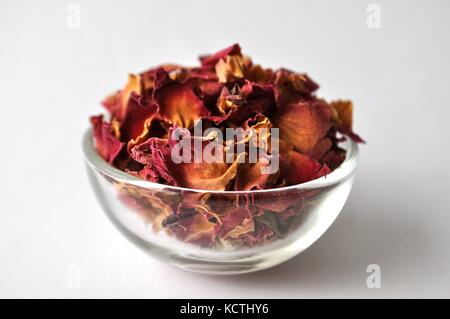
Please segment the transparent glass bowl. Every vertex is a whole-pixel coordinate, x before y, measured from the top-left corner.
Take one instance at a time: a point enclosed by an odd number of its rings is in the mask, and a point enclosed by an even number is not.
[[[90,181],[101,206],[115,226],[133,243],[152,256],[183,269],[197,272],[215,274],[233,274],[257,271],[275,266],[295,256],[313,244],[329,227],[339,214],[347,199],[352,186],[358,155],[357,145],[350,140],[343,143],[342,147],[347,150],[346,160],[336,170],[324,177],[303,184],[275,189],[250,191],[206,191],[169,186],[146,181],[125,173],[108,164],[98,155],[93,146],[92,131],[88,130],[83,137],[83,148]],[[242,236],[234,236],[232,231],[214,242],[220,244],[212,246],[208,241],[211,230],[210,225],[204,222],[205,212],[213,210],[215,215],[208,217],[208,221],[220,222],[221,218],[232,218],[233,210],[240,204],[257,214],[241,223],[245,227],[258,227],[260,238],[254,238],[250,230],[242,241]],[[195,220],[197,227],[206,227],[196,234],[185,234],[183,224],[190,221],[179,222],[168,216],[184,201],[189,201],[190,206],[196,207],[189,219]]]

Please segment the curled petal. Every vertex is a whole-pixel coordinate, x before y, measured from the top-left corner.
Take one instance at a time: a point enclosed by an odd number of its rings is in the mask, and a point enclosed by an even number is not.
[[[127,144],[127,149],[129,153],[133,147],[145,141],[150,135],[151,129],[155,119],[156,115],[150,115],[145,121],[143,125],[142,131],[139,135],[134,138],[129,140]]]
[[[97,116],[91,117],[91,122],[93,126],[93,135],[94,139],[95,147],[100,156],[104,159],[111,164],[116,158],[119,154],[124,144],[120,142],[117,136],[114,135],[114,131],[111,124],[103,121],[103,116]]]
[[[340,100],[336,101],[330,103],[330,108],[331,106],[332,112],[336,115],[334,119],[336,123],[338,129],[343,133],[347,135],[351,138],[356,142],[360,143],[364,143],[363,139],[353,132],[352,126],[353,118],[353,105],[351,101],[344,101]]]
[[[226,114],[242,105],[246,102],[244,97],[242,95],[238,94],[233,94],[229,91],[227,87],[223,87],[221,91],[220,95],[217,101],[217,107],[218,109],[221,114]]]
[[[240,93],[244,98],[246,102],[240,107],[235,110],[229,114],[228,119],[231,123],[236,123],[236,125],[241,125],[243,121],[259,113],[264,113],[268,111],[271,107],[275,105],[275,97],[273,87],[273,85],[269,84],[258,84],[247,81],[240,89]]]
[[[176,124],[181,127],[186,128],[192,127],[195,121],[209,115],[210,113],[203,103],[193,91],[192,87],[189,82],[183,84],[177,83],[172,83],[164,86],[155,92],[154,97],[159,107],[159,111],[162,118],[170,124]]]
[[[272,146],[271,131],[272,125],[269,119],[261,113],[257,113],[254,117],[246,120],[242,128],[244,130],[242,136],[238,136],[236,140],[227,140],[226,143],[228,149],[235,149],[239,144],[244,144],[246,148],[252,151],[254,155],[266,155],[272,152]],[[252,162],[255,163],[254,157],[252,157]]]
[[[124,89],[122,90],[121,99],[121,106],[126,107],[131,96],[133,92],[138,94],[139,96],[141,93],[141,81],[140,76],[131,74],[129,76],[128,82]]]
[[[256,134],[256,139],[253,139],[254,142],[258,143],[252,146],[261,147],[265,150],[271,151],[270,141],[272,124],[269,118],[262,114],[263,113],[258,113],[253,117],[247,120],[244,124],[244,128],[247,132],[251,132],[246,135]],[[268,145],[262,145],[266,143]]]
[[[163,70],[167,75],[169,79],[175,78],[182,73],[183,68],[181,66],[174,64],[166,64],[146,71],[140,74],[141,79],[144,92],[145,91],[150,91],[155,88],[155,83],[159,74],[160,77]]]
[[[166,164],[166,159],[170,157],[171,153],[171,147],[168,140],[164,139],[156,138],[151,138],[147,140],[147,141],[136,146],[131,149],[131,157],[136,161],[148,167],[147,170],[157,173],[161,179],[171,185],[178,186],[173,176],[169,172],[168,168]],[[145,175],[149,173],[146,171],[141,171],[138,175]],[[154,179],[153,175],[151,178]]]
[[[146,129],[145,124],[148,119],[156,116],[157,110],[157,105],[151,103],[144,97],[137,94],[133,92],[130,97],[127,107],[127,111],[123,120],[121,127],[121,131],[123,139],[127,141],[133,140],[140,136],[144,133]]]
[[[351,101],[346,101],[338,100],[340,101],[335,101],[330,103],[330,107],[336,112],[336,116],[335,121],[336,121],[338,125],[342,125],[343,128],[348,131],[351,131],[352,129],[353,106]]]
[[[223,59],[219,60],[215,66],[216,74],[220,83],[226,83],[234,81],[243,78],[244,74],[244,68],[242,56],[236,55],[231,56],[227,56],[225,60]]]
[[[201,60],[202,67],[214,67],[217,63],[220,60],[224,59],[228,56],[233,55],[241,55],[241,49],[239,45],[237,44],[233,44],[233,45],[218,52],[212,55],[208,56],[200,57],[200,62]]]

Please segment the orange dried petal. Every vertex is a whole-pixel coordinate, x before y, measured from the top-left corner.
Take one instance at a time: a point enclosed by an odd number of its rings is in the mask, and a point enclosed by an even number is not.
[[[298,103],[288,105],[278,111],[274,118],[274,127],[278,127],[280,130],[280,137],[294,146],[295,148],[303,153],[309,153],[321,139],[325,136],[331,125],[330,119],[331,115],[330,107],[320,102],[300,102]]]

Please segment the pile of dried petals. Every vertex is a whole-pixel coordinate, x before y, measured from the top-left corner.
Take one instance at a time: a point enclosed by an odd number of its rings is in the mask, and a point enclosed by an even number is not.
[[[363,141],[352,130],[352,103],[348,101],[339,101],[328,103],[314,95],[319,86],[305,74],[301,74],[284,69],[274,70],[261,67],[242,54],[240,46],[236,44],[212,55],[201,57],[199,67],[184,67],[172,64],[159,66],[137,75],[130,75],[125,87],[105,99],[102,103],[111,115],[107,121],[100,115],[91,118],[96,149],[105,160],[119,169],[148,181],[187,188],[220,191],[243,191],[274,188],[302,183],[327,175],[342,163],[347,154],[338,145],[346,136],[358,142]],[[239,127],[247,130],[257,128],[279,128],[279,169],[274,174],[261,174],[261,168],[268,163],[259,159],[256,163],[226,162],[174,163],[170,155],[175,143],[170,134],[176,128],[182,128],[192,132],[198,120],[202,122],[203,130],[213,127],[222,130]],[[242,226],[243,214],[252,220],[253,213],[231,204],[232,210],[213,214],[204,220],[197,220],[203,216],[190,214],[188,218],[182,219],[179,207],[163,213],[163,226],[187,222],[187,230],[192,223],[212,223],[211,236],[207,238],[172,231],[182,239],[195,242],[210,243],[212,237],[237,238],[258,232],[267,233],[267,224],[256,225],[253,221],[249,231],[233,236],[234,224]],[[288,204],[278,211],[285,219],[289,217]],[[226,223],[227,218],[233,220],[237,215],[241,221]],[[220,231],[213,225],[220,219]],[[207,139],[203,139],[202,144],[213,143]],[[231,141],[224,141],[228,146]]]

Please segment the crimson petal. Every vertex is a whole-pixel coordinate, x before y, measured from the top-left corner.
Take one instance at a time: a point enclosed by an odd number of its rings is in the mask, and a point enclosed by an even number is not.
[[[94,139],[95,147],[100,156],[106,160],[110,164],[114,161],[119,154],[124,144],[120,142],[117,136],[118,134],[117,130],[114,136],[113,128],[112,124],[103,121],[103,115],[96,116],[91,117],[91,122],[93,126],[93,135]]]

